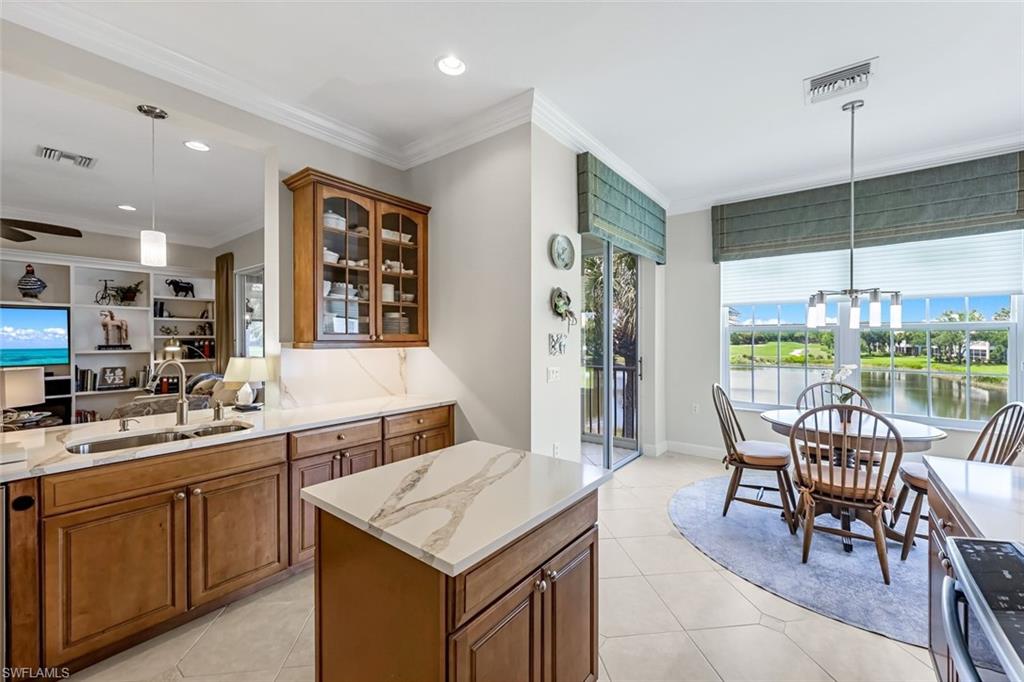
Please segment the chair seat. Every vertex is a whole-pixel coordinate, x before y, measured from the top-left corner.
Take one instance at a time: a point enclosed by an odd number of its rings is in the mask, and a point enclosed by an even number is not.
[[[753,440],[745,440],[736,442],[736,449],[744,463],[757,466],[785,466],[789,464],[790,458],[790,452],[788,446],[774,442]]]
[[[859,501],[868,501],[874,496],[875,482],[878,477],[877,471],[872,475],[870,485],[865,485],[866,473],[863,469],[857,470],[849,468],[845,468],[845,486],[843,484],[844,469],[837,467],[833,469],[831,480],[828,467],[823,466],[820,475],[816,466],[812,465],[809,480],[806,466],[802,465],[797,468],[797,480],[802,485],[812,487],[815,492],[833,497]],[[884,492],[886,485],[886,480],[883,476],[880,488]],[[854,487],[855,474],[857,487]]]
[[[907,484],[920,489],[928,489],[928,472],[924,462],[906,462],[901,464],[899,471],[901,479]]]

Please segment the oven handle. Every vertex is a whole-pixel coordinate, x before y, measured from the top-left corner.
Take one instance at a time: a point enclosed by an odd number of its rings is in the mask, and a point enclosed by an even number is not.
[[[953,578],[946,575],[943,579],[941,599],[942,607],[942,619],[948,645],[959,679],[963,682],[982,682],[970,655],[959,618],[959,603],[965,602],[964,595]]]

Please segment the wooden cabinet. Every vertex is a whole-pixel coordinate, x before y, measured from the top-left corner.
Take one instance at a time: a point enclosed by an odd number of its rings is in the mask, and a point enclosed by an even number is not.
[[[385,437],[383,463],[388,464],[424,454],[454,445],[452,408],[447,406],[386,417],[384,421],[384,433]]]
[[[288,564],[287,464],[278,465],[188,486],[191,606],[205,603],[258,581],[286,568]]]
[[[450,638],[449,653],[449,682],[500,682],[506,680],[515,680],[521,682],[541,682],[543,663],[543,635],[542,573],[538,571],[524,580]]]
[[[331,480],[340,476],[340,453],[326,453],[292,462],[290,480],[291,545],[290,549],[291,563],[296,564],[313,558],[315,547],[315,508],[300,499],[300,492],[302,488]]]
[[[347,347],[427,345],[427,216],[430,207],[306,168],[283,181],[293,193],[293,285],[294,345],[298,347],[335,346]]]
[[[389,439],[384,442],[384,464],[388,464],[414,457],[418,455],[418,434],[413,434]]]
[[[597,530],[593,529],[555,557],[544,567],[543,574],[548,586],[544,596],[544,679],[548,682],[592,682],[597,679],[598,654],[597,605],[598,583],[597,548]]]
[[[371,469],[382,464],[382,447],[380,443],[375,443],[345,450],[340,453],[340,475],[345,476]]]
[[[48,518],[43,521],[44,549],[44,658],[46,666],[57,666],[138,632],[185,611],[187,607],[186,570],[186,495],[183,489],[170,489]]]

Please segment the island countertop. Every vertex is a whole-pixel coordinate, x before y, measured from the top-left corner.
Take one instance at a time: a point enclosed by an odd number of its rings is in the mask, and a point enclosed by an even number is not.
[[[226,419],[253,425],[250,429],[188,440],[182,440],[92,454],[74,454],[67,451],[65,446],[96,438],[117,436],[118,422],[113,420],[0,433],[0,483],[49,474],[80,469],[274,435],[453,404],[454,400],[435,397],[403,394],[294,408],[268,408],[255,412],[241,412],[226,408]],[[129,435],[175,427],[175,414],[162,414],[138,418],[140,423],[132,427]],[[212,421],[213,409],[191,411],[188,428],[193,428]]]
[[[609,470],[479,441],[472,441],[302,489],[301,499],[453,577],[540,525],[589,494],[613,476]]]
[[[974,527],[970,529],[975,535],[981,537],[1024,542],[1024,467],[997,465],[949,458],[925,456],[925,462],[929,470],[929,484],[940,488],[958,516]]]

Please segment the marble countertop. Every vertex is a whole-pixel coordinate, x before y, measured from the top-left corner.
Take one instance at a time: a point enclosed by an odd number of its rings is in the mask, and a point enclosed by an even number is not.
[[[243,431],[93,454],[73,454],[64,449],[66,445],[117,434],[118,424],[116,420],[21,431],[0,433],[0,483],[48,474],[85,468],[302,430],[346,422],[379,417],[414,410],[454,404],[454,400],[412,395],[397,395],[296,408],[280,409],[265,408],[261,411],[244,413],[229,409],[225,409],[225,420],[252,424],[253,428]],[[128,436],[175,427],[175,414],[164,414],[140,418],[140,423],[132,425]],[[193,410],[189,416],[188,429],[213,421],[213,410]]]
[[[451,576],[459,574],[588,495],[613,476],[609,470],[479,441],[472,441],[302,489],[302,499]]]
[[[987,538],[1024,542],[1024,467],[997,465],[949,458],[925,456],[925,462],[929,470],[930,484],[939,486],[951,497],[957,513],[973,526],[976,532]]]

